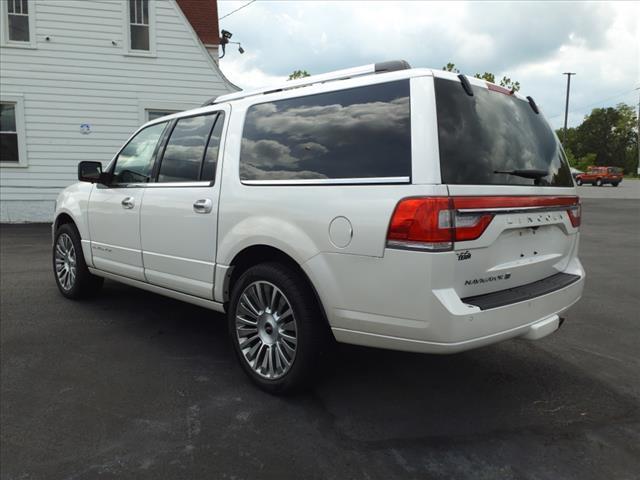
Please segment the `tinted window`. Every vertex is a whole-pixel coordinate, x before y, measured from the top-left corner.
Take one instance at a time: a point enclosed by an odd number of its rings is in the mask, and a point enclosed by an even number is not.
[[[513,96],[473,86],[473,96],[467,95],[459,82],[442,79],[435,79],[441,173],[443,184],[474,184],[564,186],[573,186],[569,167],[556,136],[542,116],[534,112],[528,102]],[[546,170],[549,174],[537,180],[496,172],[500,171],[523,170]]]
[[[116,161],[115,167],[113,171],[114,176],[113,183],[135,183],[148,181],[153,167],[154,153],[157,144],[166,126],[166,122],[150,126],[140,131],[124,148],[120,153]]]
[[[198,181],[206,142],[208,138],[216,116],[211,114],[184,118],[178,120],[167,143],[160,166],[158,182]]]
[[[201,175],[202,180],[214,181],[219,149],[224,121],[224,113],[220,112],[218,116],[213,129],[208,143]]]
[[[375,177],[409,177],[411,168],[410,108],[409,80],[369,86],[255,105],[248,110],[243,133],[240,161],[240,175],[243,180],[314,179],[368,178]]]

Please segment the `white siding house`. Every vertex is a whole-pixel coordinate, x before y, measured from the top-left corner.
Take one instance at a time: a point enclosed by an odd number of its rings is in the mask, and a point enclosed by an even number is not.
[[[82,160],[102,161],[104,166],[138,126],[155,115],[197,107],[210,97],[236,90],[225,78],[175,0],[0,0],[0,105],[1,109],[0,200],[0,222],[51,221],[55,199],[59,191],[76,180],[78,162]],[[213,21],[217,33],[217,17]]]

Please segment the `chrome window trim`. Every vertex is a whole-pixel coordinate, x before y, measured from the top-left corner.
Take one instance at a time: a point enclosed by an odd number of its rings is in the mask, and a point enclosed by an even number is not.
[[[457,209],[456,211],[461,214],[470,213],[525,213],[535,211],[564,211],[569,209],[578,205],[578,203],[561,206],[559,205],[523,207],[508,207],[486,208],[464,209]]]
[[[410,176],[404,176],[402,177],[382,177],[360,178],[310,179],[272,180],[241,180],[242,184],[251,186],[260,185],[271,185],[276,186],[283,185],[287,186],[300,185],[342,185],[381,184],[403,184],[410,183]]]
[[[151,182],[144,185],[150,188],[175,187],[208,187],[214,184],[210,181],[189,181],[181,182],[177,181],[175,182]]]

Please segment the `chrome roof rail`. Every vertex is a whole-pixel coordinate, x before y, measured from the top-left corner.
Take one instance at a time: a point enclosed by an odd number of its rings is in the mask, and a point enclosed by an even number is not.
[[[409,69],[412,67],[404,60],[397,60],[372,64],[334,71],[328,73],[310,76],[299,79],[284,82],[278,85],[252,90],[242,91],[224,95],[210,99],[202,105],[206,106],[249,97],[293,89],[331,81],[342,80],[367,75]]]

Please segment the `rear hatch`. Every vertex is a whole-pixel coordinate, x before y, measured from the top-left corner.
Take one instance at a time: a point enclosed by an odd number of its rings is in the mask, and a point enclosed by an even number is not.
[[[441,182],[447,185],[451,203],[455,255],[452,259],[455,276],[455,290],[461,298],[486,294],[533,283],[562,272],[575,252],[580,215],[580,209],[569,167],[557,137],[530,97],[525,98],[495,85],[475,80],[440,78],[435,77],[435,84],[441,175]]]

